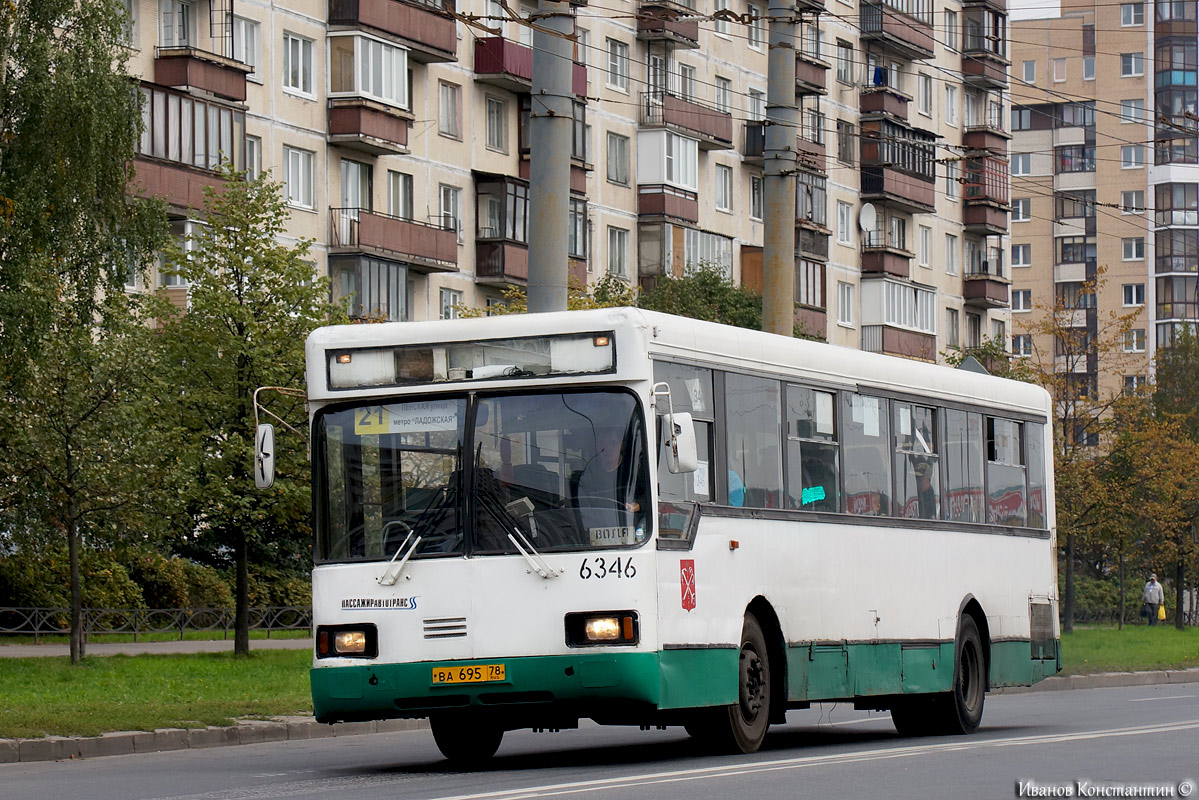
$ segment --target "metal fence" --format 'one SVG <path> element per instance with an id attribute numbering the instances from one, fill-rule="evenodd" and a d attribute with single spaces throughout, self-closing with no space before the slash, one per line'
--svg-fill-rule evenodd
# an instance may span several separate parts
<path id="1" fill-rule="evenodd" d="M 116 633 L 131 634 L 136 642 L 138 636 L 151 633 L 178 633 L 181 640 L 188 631 L 221 632 L 226 639 L 236 623 L 234 609 L 208 608 L 174 609 L 107 609 L 84 608 L 83 613 L 84 630 L 87 635 Z M 70 610 L 65 608 L 25 608 L 1 607 L 0 612 L 0 635 L 32 635 L 36 643 L 42 635 L 70 633 Z M 312 607 L 277 606 L 249 608 L 249 625 L 251 630 L 266 630 L 268 639 L 273 631 L 310 630 L 312 626 Z"/>

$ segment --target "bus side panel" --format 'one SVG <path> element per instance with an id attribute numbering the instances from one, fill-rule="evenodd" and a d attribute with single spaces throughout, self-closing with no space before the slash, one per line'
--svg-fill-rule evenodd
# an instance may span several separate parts
<path id="1" fill-rule="evenodd" d="M 737 700 L 738 650 L 724 648 L 706 648 L 702 649 L 674 649 L 664 650 L 660 652 L 661 685 L 659 709 L 672 709 L 734 704 Z"/>
<path id="2" fill-rule="evenodd" d="M 1056 662 L 1035 660 L 1030 659 L 1030 645 L 1028 641 L 1014 640 L 1016 641 L 992 641 L 989 680 L 991 688 L 1006 686 L 1020 686 L 1029 685 L 1056 672 Z M 1044 671 L 1040 668 L 1043 663 L 1049 665 L 1049 671 Z"/>

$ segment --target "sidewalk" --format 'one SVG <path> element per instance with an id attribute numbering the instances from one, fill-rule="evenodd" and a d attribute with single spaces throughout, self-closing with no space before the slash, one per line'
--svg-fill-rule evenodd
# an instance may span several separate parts
<path id="1" fill-rule="evenodd" d="M 85 650 L 85 656 L 131 655 L 150 654 L 216 652 L 233 651 L 234 641 L 232 637 L 228 639 L 208 640 L 197 640 L 126 643 L 88 643 Z M 70 653 L 69 644 L 39 644 L 35 645 L 0 645 L 0 658 L 67 657 Z M 314 641 L 310 638 L 290 639 L 251 639 L 250 650 L 314 649 Z"/>

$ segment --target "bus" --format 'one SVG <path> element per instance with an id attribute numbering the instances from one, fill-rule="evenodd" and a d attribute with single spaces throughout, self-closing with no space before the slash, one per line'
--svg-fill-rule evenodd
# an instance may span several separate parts
<path id="1" fill-rule="evenodd" d="M 789 710 L 832 701 L 889 712 L 901 735 L 966 734 L 979 728 L 987 690 L 1031 684 L 1060 670 L 1052 464 L 1051 397 L 1040 387 L 963 370 L 630 308 L 617 308 L 439 321 L 332 326 L 311 333 L 306 350 L 313 478 L 315 654 L 310 674 L 315 717 L 323 722 L 426 718 L 442 755 L 461 764 L 478 764 L 494 755 L 506 730 L 567 730 L 588 719 L 603 725 L 681 726 L 707 748 L 753 753 Z"/>

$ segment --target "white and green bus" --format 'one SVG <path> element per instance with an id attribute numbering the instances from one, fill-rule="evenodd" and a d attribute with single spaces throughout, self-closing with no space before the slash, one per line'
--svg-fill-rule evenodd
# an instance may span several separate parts
<path id="1" fill-rule="evenodd" d="M 313 332 L 307 343 L 307 385 L 311 411 L 315 546 L 313 598 L 316 645 L 311 680 L 316 719 L 326 722 L 427 717 L 442 754 L 465 763 L 493 756 L 506 730 L 574 728 L 582 718 L 605 724 L 684 727 L 693 736 L 733 752 L 753 752 L 786 711 L 829 700 L 889 711 L 902 733 L 970 733 L 979 726 L 988 689 L 1033 683 L 1059 670 L 1050 396 L 1038 387 L 971 372 L 628 308 L 443 321 L 330 327 Z"/>

